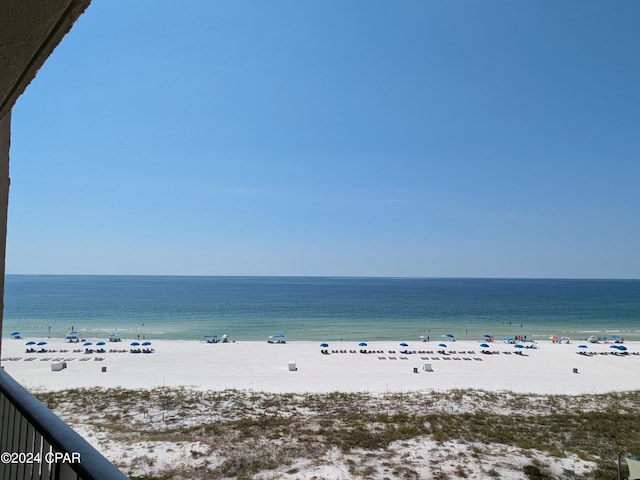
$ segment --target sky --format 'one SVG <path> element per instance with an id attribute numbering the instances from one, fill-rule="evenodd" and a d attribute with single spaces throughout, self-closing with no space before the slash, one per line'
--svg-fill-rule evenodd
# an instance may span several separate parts
<path id="1" fill-rule="evenodd" d="M 437 277 L 640 278 L 640 1 L 515 1 L 261 0 L 172 1 L 160 0 L 93 0 L 15 105 L 12 119 L 11 176 L 6 273 L 198 275 L 289 275 Z"/>

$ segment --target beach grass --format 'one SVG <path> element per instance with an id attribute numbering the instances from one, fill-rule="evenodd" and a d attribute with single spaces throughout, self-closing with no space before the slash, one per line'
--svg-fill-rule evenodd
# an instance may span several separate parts
<path id="1" fill-rule="evenodd" d="M 147 390 L 90 388 L 36 393 L 39 398 L 73 427 L 80 431 L 112 460 L 133 478 L 160 479 L 239 478 L 304 478 L 302 472 L 328 465 L 345 469 L 352 478 L 420 478 L 425 464 L 430 467 L 431 478 L 508 478 L 504 471 L 516 471 L 530 478 L 564 478 L 613 480 L 617 478 L 616 461 L 618 453 L 640 451 L 640 392 L 623 392 L 595 395 L 538 395 L 470 390 L 376 394 L 362 393 L 268 393 L 238 390 L 211 391 L 168 387 Z M 157 460 L 168 449 L 177 452 L 181 448 L 183 461 L 166 464 Z M 560 459 L 574 459 L 559 472 L 554 467 Z M 482 476 L 469 476 L 468 464 L 474 464 Z M 457 462 L 457 466 L 442 467 Z"/>

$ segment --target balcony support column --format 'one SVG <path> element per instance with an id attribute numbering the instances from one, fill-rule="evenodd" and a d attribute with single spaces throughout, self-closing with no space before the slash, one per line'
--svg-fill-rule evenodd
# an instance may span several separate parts
<path id="1" fill-rule="evenodd" d="M 0 119 L 0 332 L 2 332 L 4 305 L 5 262 L 7 230 L 7 220 L 9 189 L 9 157 L 10 135 L 11 111 Z M 1 339 L 0 334 L 0 354 L 2 350 Z"/>

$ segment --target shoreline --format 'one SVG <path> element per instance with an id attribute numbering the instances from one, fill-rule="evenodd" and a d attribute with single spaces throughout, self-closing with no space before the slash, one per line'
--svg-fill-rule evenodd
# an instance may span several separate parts
<path id="1" fill-rule="evenodd" d="M 583 342 L 567 343 L 537 342 L 537 349 L 515 348 L 512 343 L 492 342 L 488 349 L 481 348 L 478 341 L 446 342 L 447 348 L 438 347 L 440 341 L 410 342 L 404 354 L 398 342 L 369 342 L 364 348 L 352 341 L 332 342 L 324 349 L 319 342 L 294 341 L 281 344 L 253 341 L 210 344 L 192 340 L 151 340 L 154 353 L 130 353 L 129 341 L 106 342 L 104 353 L 85 353 L 82 344 L 46 338 L 48 353 L 26 353 L 25 340 L 4 339 L 1 366 L 29 390 L 52 391 L 89 387 L 140 389 L 163 387 L 185 387 L 203 390 L 245 390 L 275 393 L 319 393 L 342 392 L 389 393 L 416 391 L 445 391 L 457 389 L 470 389 L 521 393 L 578 395 L 640 390 L 640 341 L 625 341 L 626 354 L 622 355 L 609 344 L 586 344 L 588 348 L 577 348 Z M 53 363 L 66 363 L 66 369 L 51 371 Z M 495 354 L 483 354 L 480 350 L 491 350 Z M 363 349 L 371 353 L 359 353 Z"/>

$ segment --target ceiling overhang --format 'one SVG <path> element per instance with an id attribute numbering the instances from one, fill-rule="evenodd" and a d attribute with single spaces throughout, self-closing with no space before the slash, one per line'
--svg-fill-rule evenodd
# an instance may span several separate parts
<path id="1" fill-rule="evenodd" d="M 4 118 L 35 76 L 37 72 L 77 19 L 88 6 L 91 0 L 0 0 L 0 119 Z"/>

